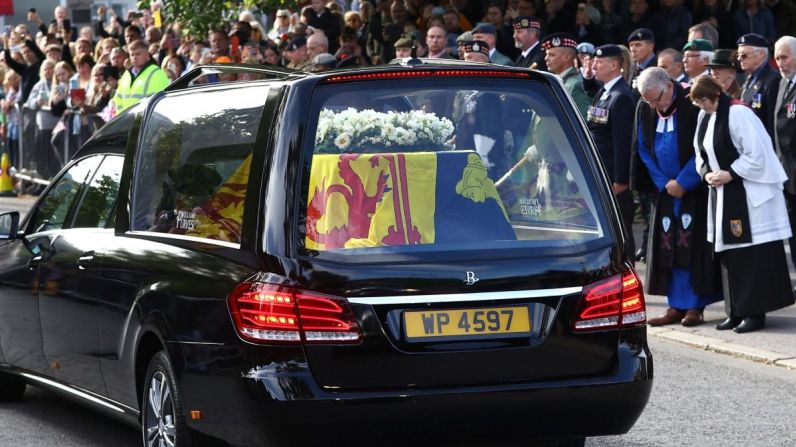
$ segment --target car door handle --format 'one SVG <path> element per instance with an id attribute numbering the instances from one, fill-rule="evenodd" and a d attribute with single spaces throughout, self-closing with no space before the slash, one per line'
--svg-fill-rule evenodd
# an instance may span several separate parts
<path id="1" fill-rule="evenodd" d="M 77 262 L 79 270 L 84 270 L 89 266 L 92 264 L 94 257 L 94 252 L 92 251 L 93 252 L 88 252 L 83 254 L 83 256 L 79 257 Z"/>
<path id="2" fill-rule="evenodd" d="M 28 261 L 27 264 L 30 269 L 34 269 L 38 267 L 42 260 L 42 256 L 41 255 L 37 255 Z"/>

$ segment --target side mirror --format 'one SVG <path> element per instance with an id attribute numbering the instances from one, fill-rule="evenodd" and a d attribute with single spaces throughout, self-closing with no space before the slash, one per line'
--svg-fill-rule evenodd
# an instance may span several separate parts
<path id="1" fill-rule="evenodd" d="M 18 238 L 19 217 L 20 218 L 19 212 L 15 211 L 0 214 L 0 240 L 13 240 Z"/>

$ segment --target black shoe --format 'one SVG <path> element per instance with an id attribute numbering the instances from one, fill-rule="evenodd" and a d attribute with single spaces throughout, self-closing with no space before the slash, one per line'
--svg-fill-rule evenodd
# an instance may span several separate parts
<path id="1" fill-rule="evenodd" d="M 744 318 L 742 322 L 738 326 L 733 329 L 734 332 L 739 333 L 745 333 L 754 331 L 765 328 L 765 316 L 756 316 L 754 317 L 748 317 Z"/>
<path id="2" fill-rule="evenodd" d="M 644 248 L 640 248 L 635 252 L 634 257 L 635 261 L 643 262 L 646 257 L 646 249 Z"/>
<path id="3" fill-rule="evenodd" d="M 739 318 L 729 317 L 719 324 L 715 325 L 715 329 L 720 330 L 726 330 L 733 329 L 741 323 L 743 319 Z"/>

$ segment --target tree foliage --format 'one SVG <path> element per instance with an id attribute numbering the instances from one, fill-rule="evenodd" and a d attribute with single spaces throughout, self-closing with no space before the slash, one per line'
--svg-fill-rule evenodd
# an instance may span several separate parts
<path id="1" fill-rule="evenodd" d="M 259 11 L 263 14 L 272 14 L 278 9 L 290 8 L 295 11 L 301 1 L 293 0 L 163 0 L 163 14 L 167 21 L 179 23 L 184 34 L 199 39 L 205 39 L 209 30 L 225 25 L 236 16 L 240 11 L 245 9 Z M 152 0 L 140 0 L 138 4 L 139 8 L 149 8 Z"/>

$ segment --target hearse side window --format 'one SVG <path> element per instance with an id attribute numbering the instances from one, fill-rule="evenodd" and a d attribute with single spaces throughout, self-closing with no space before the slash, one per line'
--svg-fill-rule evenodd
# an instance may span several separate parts
<path id="1" fill-rule="evenodd" d="M 74 164 L 56 180 L 52 187 L 47 191 L 46 195 L 37 206 L 30 228 L 35 232 L 61 229 L 64 225 L 70 210 L 82 187 L 103 157 L 99 155 L 85 158 Z"/>
<path id="2" fill-rule="evenodd" d="M 132 201 L 132 230 L 147 231 L 183 235 L 239 243 L 244 203 L 252 152 L 267 94 L 267 87 L 259 86 L 185 94 L 177 93 L 166 96 L 155 105 L 142 132 L 141 146 L 137 152 Z"/>
<path id="3" fill-rule="evenodd" d="M 304 174 L 298 244 L 309 254 L 379 254 L 439 251 L 476 251 L 509 248 L 572 247 L 604 237 L 604 212 L 590 185 L 597 184 L 578 133 L 549 86 L 537 81 L 440 78 L 393 81 L 387 80 L 323 86 L 317 89 L 310 111 L 305 146 L 310 161 Z"/>
<path id="4" fill-rule="evenodd" d="M 81 201 L 74 220 L 72 228 L 106 228 L 113 208 L 117 198 L 123 162 L 123 156 L 107 156 L 95 173 Z"/>

